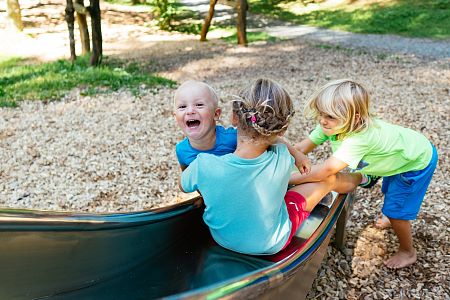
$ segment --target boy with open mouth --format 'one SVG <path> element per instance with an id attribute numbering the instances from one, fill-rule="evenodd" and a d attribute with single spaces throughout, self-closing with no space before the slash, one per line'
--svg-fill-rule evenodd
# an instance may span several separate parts
<path id="1" fill-rule="evenodd" d="M 178 160 L 182 170 L 183 170 L 196 158 L 199 153 L 211 153 L 219 156 L 234 152 L 237 144 L 237 134 L 236 129 L 232 127 L 226 128 L 216 124 L 219 119 L 221 114 L 221 110 L 218 106 L 219 98 L 214 89 L 206 83 L 198 81 L 186 81 L 177 90 L 174 97 L 174 116 L 178 125 L 187 137 L 176 145 L 176 152 Z"/>

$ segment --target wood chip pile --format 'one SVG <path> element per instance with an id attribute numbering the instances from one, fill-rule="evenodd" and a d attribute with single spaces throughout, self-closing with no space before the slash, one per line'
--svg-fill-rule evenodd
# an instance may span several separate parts
<path id="1" fill-rule="evenodd" d="M 286 134 L 290 140 L 297 141 L 306 136 L 313 127 L 313 122 L 304 119 L 301 110 L 306 99 L 317 88 L 329 80 L 350 77 L 365 83 L 372 93 L 373 110 L 380 118 L 423 132 L 436 146 L 440 156 L 438 167 L 417 220 L 413 222 L 415 244 L 418 251 L 418 262 L 412 266 L 399 271 L 387 270 L 382 262 L 397 249 L 397 240 L 392 231 L 375 229 L 372 224 L 380 212 L 382 200 L 379 184 L 369 190 L 358 190 L 348 229 L 348 250 L 342 253 L 330 248 L 309 296 L 310 299 L 450 299 L 449 275 L 450 271 L 449 215 L 450 201 L 449 165 L 450 61 L 431 61 L 409 56 L 377 54 L 297 41 L 256 44 L 243 48 L 217 41 L 206 43 L 187 40 L 174 42 L 155 43 L 151 48 L 137 43 L 133 51 L 123 51 L 120 55 L 140 63 L 147 62 L 149 68 L 179 82 L 189 79 L 205 80 L 218 90 L 224 110 L 223 123 L 228 124 L 229 100 L 246 82 L 261 76 L 277 80 L 287 89 L 295 100 L 297 113 Z M 172 114 L 173 88 L 160 88 L 146 93 L 138 99 L 125 90 L 110 94 L 89 97 L 81 96 L 79 90 L 74 90 L 61 101 L 44 104 L 40 102 L 25 102 L 17 109 L 0 109 L 0 206 L 52 210 L 101 212 L 134 211 L 159 207 L 179 202 L 191 196 L 182 195 L 177 188 L 179 169 L 174 152 L 175 143 L 184 137 L 175 125 Z M 315 163 L 329 156 L 329 148 L 324 146 L 310 156 Z"/>

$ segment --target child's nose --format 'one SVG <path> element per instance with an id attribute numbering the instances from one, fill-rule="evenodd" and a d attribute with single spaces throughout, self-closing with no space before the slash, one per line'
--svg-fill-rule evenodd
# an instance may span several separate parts
<path id="1" fill-rule="evenodd" d="M 187 112 L 188 114 L 192 114 L 195 113 L 195 108 L 192 106 L 188 106 L 187 108 Z"/>

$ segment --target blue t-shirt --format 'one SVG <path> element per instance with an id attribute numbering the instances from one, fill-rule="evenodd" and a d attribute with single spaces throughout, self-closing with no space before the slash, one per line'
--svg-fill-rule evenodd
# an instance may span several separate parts
<path id="1" fill-rule="evenodd" d="M 272 146 L 257 158 L 251 159 L 240 158 L 233 153 L 222 156 L 200 153 L 197 157 L 182 174 L 181 179 L 182 188 L 186 192 L 200 191 L 203 197 L 206 208 L 203 217 L 204 221 L 208 225 L 215 242 L 228 249 L 247 254 L 272 254 L 280 251 L 287 242 L 292 227 L 284 200 L 294 160 L 283 143 Z"/>
<path id="2" fill-rule="evenodd" d="M 199 153 L 208 153 L 220 156 L 234 152 L 236 148 L 237 144 L 237 131 L 234 127 L 225 128 L 221 126 L 216 126 L 216 140 L 215 145 L 212 149 L 206 150 L 199 150 L 192 147 L 187 137 L 180 142 L 176 146 L 176 153 L 180 166 L 188 166 L 196 158 Z"/>

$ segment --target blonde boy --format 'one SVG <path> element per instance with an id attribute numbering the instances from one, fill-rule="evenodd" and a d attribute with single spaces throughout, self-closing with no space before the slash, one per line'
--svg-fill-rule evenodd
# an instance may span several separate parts
<path id="1" fill-rule="evenodd" d="M 309 175 L 300 175 L 295 178 L 294 182 L 298 184 L 324 180 L 329 176 L 333 176 L 348 166 L 365 175 L 362 179 L 359 173 L 346 174 L 347 178 L 356 181 L 366 187 L 375 182 L 377 177 L 383 177 L 382 191 L 384 195 L 383 214 L 388 217 L 394 231 L 399 241 L 398 252 L 384 262 L 388 268 L 402 268 L 413 264 L 417 259 L 417 254 L 413 244 L 411 225 L 411 220 L 415 220 L 437 165 L 438 157 L 436 149 L 430 141 L 422 134 L 413 130 L 389 123 L 372 116 L 369 111 L 370 99 L 368 91 L 359 83 L 350 79 L 341 79 L 329 83 L 320 88 L 310 99 L 306 106 L 309 113 L 318 120 L 318 125 L 308 137 L 296 145 L 297 149 L 306 153 L 310 152 L 317 146 L 329 140 L 333 154 L 321 164 L 314 167 Z"/>
<path id="2" fill-rule="evenodd" d="M 218 106 L 219 98 L 213 88 L 204 82 L 190 80 L 183 83 L 177 90 L 174 97 L 174 112 L 173 114 L 178 125 L 187 137 L 176 145 L 176 152 L 178 160 L 182 170 L 183 170 L 196 158 L 199 153 L 210 153 L 219 156 L 234 152 L 237 144 L 237 133 L 235 128 L 226 128 L 216 124 L 219 119 L 221 114 L 221 110 Z"/>

